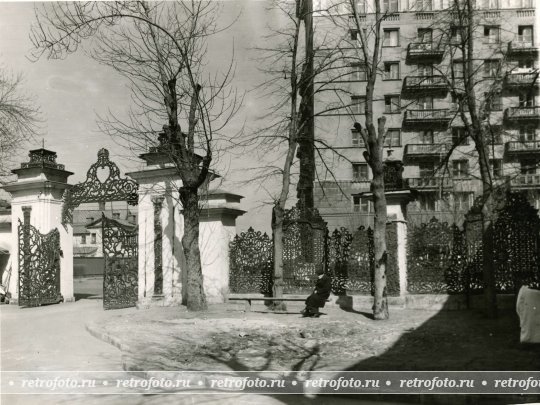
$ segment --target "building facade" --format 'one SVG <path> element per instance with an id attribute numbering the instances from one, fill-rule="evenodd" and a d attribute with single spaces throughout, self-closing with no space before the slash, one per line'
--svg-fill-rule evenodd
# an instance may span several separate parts
<path id="1" fill-rule="evenodd" d="M 411 187 L 419 191 L 417 200 L 409 205 L 409 222 L 425 222 L 434 216 L 449 222 L 459 222 L 481 192 L 479 165 L 474 143 L 467 133 L 464 122 L 471 118 L 466 104 L 461 102 L 465 94 L 464 75 L 472 87 L 477 108 L 474 112 L 480 114 L 489 150 L 489 163 L 494 184 L 527 191 L 531 202 L 540 209 L 540 135 L 538 129 L 540 117 L 538 62 L 537 10 L 535 2 L 526 0 L 478 0 L 473 4 L 471 43 L 464 36 L 463 24 L 470 17 L 457 12 L 452 0 L 380 0 L 383 13 L 380 60 L 374 98 L 374 121 L 384 115 L 386 119 L 385 155 L 389 152 L 405 164 L 404 175 Z M 372 203 L 360 194 L 369 191 L 371 172 L 363 156 L 365 149 L 362 137 L 353 128 L 353 122 L 365 123 L 364 108 L 366 100 L 366 70 L 356 23 L 345 3 L 330 3 L 322 0 L 314 6 L 318 11 L 315 36 L 319 39 L 318 50 L 323 59 L 338 48 L 342 56 L 341 65 L 328 74 L 321 69 L 322 77 L 331 77 L 333 91 L 316 93 L 316 137 L 319 141 L 318 183 L 315 192 L 315 204 L 331 228 L 342 226 L 353 227 L 372 224 Z M 372 0 L 357 1 L 358 18 L 369 52 L 374 45 L 374 5 Z M 474 50 L 470 65 L 465 45 L 471 45 Z"/>

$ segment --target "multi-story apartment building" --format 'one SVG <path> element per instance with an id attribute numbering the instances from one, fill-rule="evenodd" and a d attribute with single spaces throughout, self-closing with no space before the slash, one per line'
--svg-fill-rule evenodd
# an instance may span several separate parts
<path id="1" fill-rule="evenodd" d="M 380 0 L 383 11 L 381 58 L 374 99 L 374 120 L 385 115 L 387 132 L 384 148 L 405 163 L 404 174 L 411 188 L 418 189 L 418 197 L 408 208 L 410 221 L 424 222 L 434 216 L 450 222 L 459 221 L 481 191 L 478 158 L 472 141 L 465 132 L 462 113 L 471 116 L 460 99 L 465 91 L 463 84 L 464 74 L 468 75 L 474 87 L 475 99 L 488 139 L 491 174 L 496 183 L 510 184 L 513 189 L 527 190 L 532 203 L 540 209 L 540 134 L 538 128 L 540 120 L 537 20 L 538 14 L 533 0 L 477 0 L 474 5 L 473 60 L 469 66 L 467 56 L 462 53 L 463 17 L 452 11 L 453 0 Z M 364 148 L 362 137 L 352 128 L 355 121 L 364 124 L 364 105 L 366 98 L 366 71 L 358 40 L 358 26 L 353 21 L 345 3 L 331 8 L 327 0 L 316 2 L 315 9 L 324 10 L 316 24 L 316 38 L 328 38 L 327 31 L 347 30 L 338 42 L 345 60 L 341 66 L 339 79 L 332 82 L 340 90 L 316 94 L 316 138 L 323 140 L 318 167 L 318 184 L 315 191 L 315 204 L 331 228 L 338 226 L 354 227 L 372 223 L 372 203 L 361 193 L 369 191 L 370 170 L 363 156 Z M 356 5 L 368 45 L 373 46 L 374 0 L 359 0 Z M 349 26 L 337 22 L 349 19 Z M 322 44 L 319 49 L 330 48 Z"/>

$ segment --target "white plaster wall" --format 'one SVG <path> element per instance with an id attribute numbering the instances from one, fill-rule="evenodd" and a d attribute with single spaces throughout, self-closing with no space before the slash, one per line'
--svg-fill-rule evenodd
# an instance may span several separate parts
<path id="1" fill-rule="evenodd" d="M 153 247 L 154 231 L 154 224 L 152 196 L 146 192 L 149 191 L 140 183 L 139 193 L 138 214 L 138 272 L 139 276 L 138 280 L 139 300 L 140 303 L 145 303 L 150 300 L 153 294 L 154 282 L 154 251 Z"/>

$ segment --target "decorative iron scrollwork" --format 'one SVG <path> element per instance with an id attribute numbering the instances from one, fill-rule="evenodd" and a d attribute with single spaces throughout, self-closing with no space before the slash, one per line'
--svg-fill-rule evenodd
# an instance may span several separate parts
<path id="1" fill-rule="evenodd" d="M 103 284 L 103 301 L 104 309 L 116 309 L 136 306 L 138 296 L 138 234 L 135 227 L 128 227 L 113 219 L 108 218 L 103 214 L 102 221 L 103 254 L 105 260 L 105 264 Z"/>
<path id="2" fill-rule="evenodd" d="M 18 231 L 19 255 L 19 305 L 31 307 L 61 302 L 63 298 L 60 292 L 60 235 L 58 229 L 54 229 L 46 234 L 42 234 L 33 226 L 28 223 L 23 224 L 19 219 Z"/>
<path id="3" fill-rule="evenodd" d="M 138 202 L 138 183 L 130 179 L 120 177 L 120 171 L 117 165 L 113 162 L 109 160 L 109 153 L 107 149 L 101 148 L 98 153 L 98 158 L 97 162 L 91 165 L 87 173 L 86 180 L 73 186 L 71 189 L 66 189 L 63 197 L 64 201 L 63 205 L 62 220 L 63 224 L 71 223 L 73 219 L 73 209 L 83 203 L 107 201 L 120 201 L 125 200 L 131 205 L 136 205 Z M 101 181 L 98 176 L 98 169 L 109 170 L 105 180 Z"/>
<path id="4" fill-rule="evenodd" d="M 266 233 L 256 232 L 250 227 L 247 231 L 235 236 L 234 240 L 230 244 L 230 269 L 229 288 L 232 293 L 260 293 L 271 296 L 272 288 L 273 256 L 273 247 L 272 242 Z"/>

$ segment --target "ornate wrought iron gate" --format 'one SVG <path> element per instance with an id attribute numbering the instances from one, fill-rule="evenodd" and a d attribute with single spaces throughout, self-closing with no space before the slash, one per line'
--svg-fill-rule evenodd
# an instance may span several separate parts
<path id="1" fill-rule="evenodd" d="M 129 227 L 109 218 L 103 216 L 102 225 L 102 232 L 103 254 L 105 259 L 103 300 L 105 309 L 125 308 L 135 306 L 138 294 L 138 245 L 137 226 Z M 91 165 L 87 173 L 86 180 L 65 191 L 62 218 L 62 224 L 72 223 L 73 217 L 73 211 L 79 204 L 94 202 L 127 201 L 129 205 L 138 205 L 138 183 L 128 178 L 121 178 L 118 166 L 109 159 L 109 151 L 103 148 L 99 150 L 97 162 Z M 104 180 L 100 179 L 99 173 L 104 176 Z"/>
<path id="2" fill-rule="evenodd" d="M 103 284 L 103 299 L 104 309 L 117 309 L 135 306 L 138 298 L 138 236 L 136 227 L 128 227 L 113 219 L 109 219 L 104 214 L 102 217 L 102 233 L 103 253 L 105 260 L 105 264 Z"/>
<path id="3" fill-rule="evenodd" d="M 18 230 L 19 250 L 19 305 L 24 306 L 39 306 L 43 304 L 49 304 L 61 302 L 63 298 L 60 292 L 60 235 L 58 229 L 55 229 L 46 234 L 41 233 L 29 223 L 29 214 L 25 213 L 25 224 L 19 220 Z"/>

